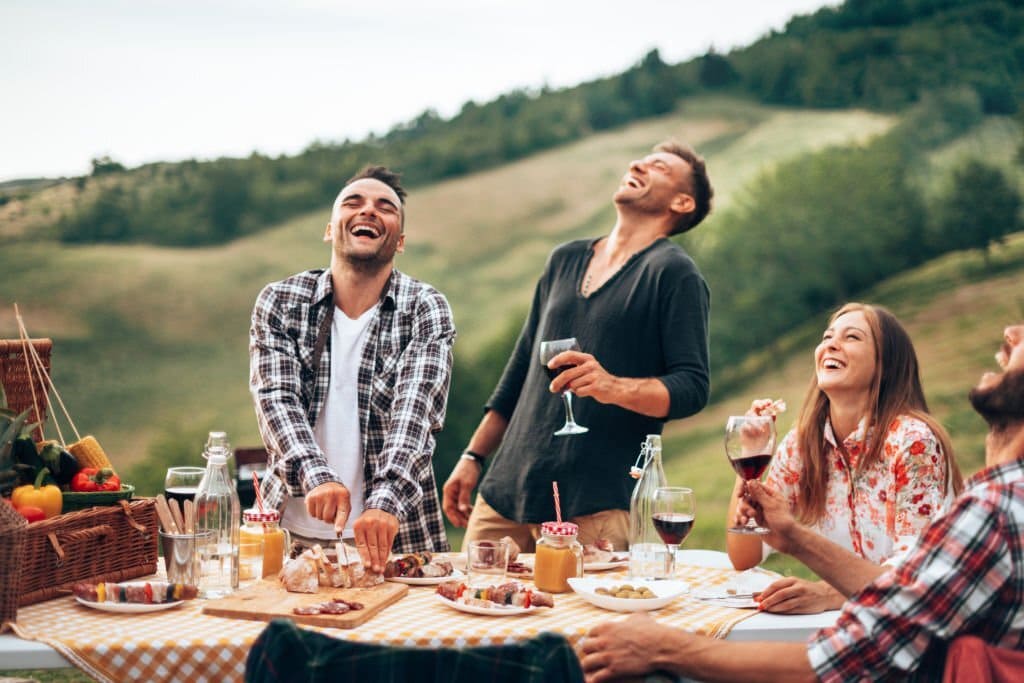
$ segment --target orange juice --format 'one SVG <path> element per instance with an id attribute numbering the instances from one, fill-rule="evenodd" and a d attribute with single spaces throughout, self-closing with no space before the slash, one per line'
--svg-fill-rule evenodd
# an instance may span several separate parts
<path id="1" fill-rule="evenodd" d="M 534 584 L 539 590 L 555 593 L 569 592 L 571 588 L 568 583 L 569 578 L 582 576 L 582 547 L 577 540 L 578 526 L 567 522 L 547 522 L 542 525 L 542 538 L 537 542 L 534 569 Z"/>
<path id="2" fill-rule="evenodd" d="M 282 568 L 284 555 L 289 545 L 288 532 L 279 526 L 279 514 L 275 511 L 267 511 L 261 512 L 251 509 L 244 512 L 245 523 L 240 530 L 240 539 L 241 549 L 240 554 L 257 552 L 245 544 L 254 541 L 261 543 L 258 547 L 262 553 L 262 577 L 275 576 Z"/>

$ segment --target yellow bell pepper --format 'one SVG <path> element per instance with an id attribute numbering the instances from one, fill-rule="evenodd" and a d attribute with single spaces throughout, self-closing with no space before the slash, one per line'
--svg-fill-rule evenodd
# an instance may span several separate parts
<path id="1" fill-rule="evenodd" d="M 46 518 L 50 518 L 61 514 L 62 506 L 62 492 L 56 485 L 42 485 L 43 480 L 49 473 L 49 469 L 44 467 L 39 470 L 34 484 L 28 484 L 17 487 L 12 491 L 11 502 L 16 509 L 23 506 L 34 506 L 43 510 Z"/>

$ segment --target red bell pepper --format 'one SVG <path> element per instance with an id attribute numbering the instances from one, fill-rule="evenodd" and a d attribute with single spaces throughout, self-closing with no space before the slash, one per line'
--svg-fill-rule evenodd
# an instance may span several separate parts
<path id="1" fill-rule="evenodd" d="M 14 509 L 30 523 L 43 520 L 46 516 L 43 509 L 35 506 L 24 505 Z"/>
<path id="2" fill-rule="evenodd" d="M 98 468 L 85 467 L 76 473 L 71 482 L 71 490 L 76 492 L 121 491 L 121 481 L 110 467 Z"/>

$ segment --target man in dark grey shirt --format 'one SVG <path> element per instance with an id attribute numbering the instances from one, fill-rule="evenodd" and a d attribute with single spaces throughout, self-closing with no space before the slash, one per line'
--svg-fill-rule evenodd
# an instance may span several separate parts
<path id="1" fill-rule="evenodd" d="M 455 526 L 468 526 L 465 540 L 511 536 L 526 553 L 532 551 L 542 522 L 555 519 L 551 481 L 559 482 L 562 518 L 579 523 L 582 543 L 606 537 L 620 550 L 627 546 L 629 497 L 635 481 L 627 474 L 646 435 L 660 433 L 665 420 L 693 415 L 706 405 L 709 393 L 708 350 L 709 291 L 693 260 L 668 237 L 694 228 L 709 212 L 712 192 L 703 160 L 688 147 L 672 141 L 660 144 L 647 157 L 632 162 L 614 195 L 617 222 L 608 236 L 563 244 L 554 250 L 537 285 L 531 310 L 498 386 L 487 403 L 485 415 L 443 489 L 443 510 Z M 572 366 L 550 381 L 538 357 L 541 341 L 575 337 L 583 351 L 566 351 L 548 361 L 548 367 Z M 576 420 L 590 430 L 583 434 L 554 436 L 566 417 L 557 395 L 566 388 L 582 399 L 575 402 Z M 484 458 L 491 461 L 474 506 L 469 497 L 479 481 Z"/>

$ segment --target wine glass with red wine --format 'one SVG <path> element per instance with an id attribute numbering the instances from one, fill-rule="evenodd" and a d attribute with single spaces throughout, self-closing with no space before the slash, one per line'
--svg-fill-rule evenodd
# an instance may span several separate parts
<path id="1" fill-rule="evenodd" d="M 746 482 L 759 479 L 770 464 L 775 449 L 776 437 L 775 419 L 771 416 L 745 415 L 729 417 L 726 428 L 725 439 L 725 450 L 731 465 L 738 475 Z M 745 526 L 729 527 L 728 532 L 747 534 L 765 534 L 770 532 L 769 528 L 759 525 L 755 519 L 750 519 Z"/>
<path id="2" fill-rule="evenodd" d="M 194 501 L 197 488 L 205 473 L 205 468 L 199 467 L 169 467 L 165 476 L 164 492 L 167 499 L 177 500 L 179 505 L 183 505 L 186 499 Z"/>
<path id="3" fill-rule="evenodd" d="M 654 527 L 666 546 L 666 575 L 669 579 L 674 575 L 675 549 L 687 538 L 693 527 L 695 519 L 695 498 L 692 489 L 683 487 L 660 487 L 655 490 L 652 508 L 652 519 Z"/>
<path id="4" fill-rule="evenodd" d="M 565 351 L 581 351 L 580 346 L 575 338 L 567 338 L 558 340 L 542 341 L 540 345 L 540 361 L 542 366 L 552 380 L 565 370 L 575 366 L 567 365 L 552 368 L 548 368 L 548 362 L 557 355 Z M 561 393 L 565 408 L 566 416 L 566 421 L 562 428 L 555 432 L 557 436 L 587 433 L 589 429 L 576 423 L 574 418 L 572 406 L 573 395 L 571 391 L 567 389 Z"/>

